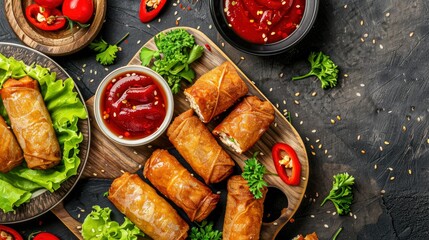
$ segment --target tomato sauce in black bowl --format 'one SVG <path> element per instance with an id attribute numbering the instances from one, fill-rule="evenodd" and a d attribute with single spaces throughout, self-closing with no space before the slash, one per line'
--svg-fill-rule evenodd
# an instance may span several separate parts
<path id="1" fill-rule="evenodd" d="M 276 55 L 284 52 L 294 46 L 305 37 L 313 25 L 318 12 L 319 0 L 210 0 L 210 9 L 212 18 L 217 29 L 224 39 L 234 47 L 244 52 L 255 55 L 264 56 Z"/>

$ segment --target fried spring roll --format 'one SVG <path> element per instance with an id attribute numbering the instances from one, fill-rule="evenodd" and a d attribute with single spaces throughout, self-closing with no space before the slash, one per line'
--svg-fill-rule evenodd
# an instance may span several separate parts
<path id="1" fill-rule="evenodd" d="M 146 161 L 143 173 L 146 178 L 163 194 L 186 212 L 191 221 L 195 221 L 200 222 L 206 218 L 215 208 L 220 198 L 219 194 L 214 194 L 206 185 L 191 175 L 189 171 L 179 163 L 179 161 L 166 150 L 159 149 L 154 151 L 150 158 Z"/>
<path id="2" fill-rule="evenodd" d="M 190 104 L 203 123 L 209 123 L 214 117 L 223 112 L 233 105 L 239 98 L 247 94 L 248 90 L 248 87 L 238 74 L 235 68 L 231 63 L 227 61 L 219 66 L 201 76 L 190 88 L 186 89 L 184 93 Z"/>
<path id="3" fill-rule="evenodd" d="M 186 161 L 190 164 L 192 168 L 198 175 L 202 177 L 207 184 L 220 182 L 231 174 L 235 164 L 229 155 L 223 150 L 214 137 L 202 122 L 193 114 L 193 110 L 190 109 L 175 118 L 174 120 L 167 130 L 167 135 L 173 144 Z"/>
<path id="4" fill-rule="evenodd" d="M 239 153 L 243 153 L 252 147 L 266 131 L 274 120 L 274 110 L 271 104 L 267 101 L 261 101 L 257 96 L 248 96 L 234 108 L 234 110 L 213 130 L 213 134 L 219 137 L 220 140 L 226 145 L 231 147 L 235 151 Z"/>
<path id="5" fill-rule="evenodd" d="M 22 151 L 15 137 L 2 117 L 0 115 L 0 137 L 1 141 L 0 150 L 0 172 L 4 173 L 8 172 L 23 162 L 23 156 Z"/>
<path id="6" fill-rule="evenodd" d="M 162 240 L 179 240 L 186 239 L 189 228 L 188 224 L 181 218 L 175 210 L 165 199 L 158 195 L 156 191 L 149 185 L 142 180 L 137 174 L 131 174 L 126 172 L 120 177 L 114 180 L 109 190 L 108 199 L 139 228 L 146 234 L 153 239 Z"/>
<path id="7" fill-rule="evenodd" d="M 263 210 L 264 208 L 263 203 L 266 195 L 267 189 L 263 188 L 263 198 L 255 200 L 253 195 L 249 190 L 246 180 L 240 176 L 232 176 L 228 181 L 227 188 L 228 192 L 226 210 L 223 229 L 223 240 L 238 240 L 259 239 L 260 235 L 260 229 L 262 224 Z"/>
<path id="8" fill-rule="evenodd" d="M 58 164 L 61 160 L 61 151 L 52 123 L 50 116 L 38 87 L 38 82 L 27 76 L 19 80 L 10 79 L 5 82 L 1 91 L 1 96 L 10 120 L 12 128 L 18 142 L 24 153 L 24 157 L 29 168 L 34 169 L 48 169 Z"/>

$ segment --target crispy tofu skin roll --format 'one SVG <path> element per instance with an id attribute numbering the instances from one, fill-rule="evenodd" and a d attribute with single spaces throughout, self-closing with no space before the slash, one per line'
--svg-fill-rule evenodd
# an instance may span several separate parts
<path id="1" fill-rule="evenodd" d="M 175 210 L 165 199 L 158 195 L 156 191 L 151 186 L 146 183 L 136 174 L 131 174 L 126 172 L 120 177 L 114 180 L 109 190 L 109 194 L 108 199 L 139 228 L 146 234 L 153 239 L 162 240 L 182 240 L 186 239 L 189 228 L 187 224 L 178 214 Z"/>
<path id="2" fill-rule="evenodd" d="M 61 151 L 58 140 L 55 133 L 50 116 L 38 87 L 38 82 L 27 76 L 19 80 L 10 79 L 5 82 L 1 91 L 2 100 L 9 117 L 13 131 L 16 137 L 18 142 L 24 153 L 24 157 L 28 167 L 32 169 L 48 169 L 58 164 L 61 160 Z"/>
<path id="3" fill-rule="evenodd" d="M 240 176 L 236 176 L 232 176 L 228 181 L 227 188 L 228 192 L 226 210 L 223 229 L 223 240 L 243 240 L 254 239 L 256 240 L 260 238 L 260 230 L 262 223 L 264 205 L 263 204 L 267 191 L 266 187 L 263 191 L 263 198 L 255 200 L 253 195 L 249 190 L 246 180 Z"/>
<path id="4" fill-rule="evenodd" d="M 206 185 L 191 175 L 191 173 L 179 163 L 179 161 L 166 150 L 157 149 L 150 157 L 145 164 L 143 175 L 163 194 L 186 212 L 191 221 L 195 221 L 200 222 L 206 218 L 215 208 L 220 198 L 219 194 L 214 194 Z"/>
<path id="5" fill-rule="evenodd" d="M 230 62 L 226 62 L 213 69 L 200 77 L 190 88 L 186 89 L 184 93 L 191 106 L 204 124 L 210 122 L 214 117 L 223 112 L 233 105 L 239 98 L 247 94 L 248 90 L 248 87 L 238 74 L 234 66 Z"/>
<path id="6" fill-rule="evenodd" d="M 213 134 L 219 137 L 220 140 L 226 145 L 231 147 L 235 151 L 239 153 L 243 153 L 252 147 L 266 131 L 274 120 L 274 109 L 268 101 L 261 101 L 257 96 L 249 96 L 244 98 L 224 120 L 213 130 Z"/>
<path id="7" fill-rule="evenodd" d="M 235 164 L 231 158 L 222 148 L 204 124 L 193 114 L 193 110 L 188 110 L 175 118 L 167 131 L 167 135 L 175 147 L 196 173 L 204 179 L 207 184 L 220 182 L 227 177 L 233 172 L 233 168 Z"/>
<path id="8" fill-rule="evenodd" d="M 0 150 L 0 173 L 7 173 L 15 167 L 19 165 L 23 162 L 23 156 L 22 151 L 15 137 L 2 117 L 0 115 L 0 137 L 1 141 Z"/>

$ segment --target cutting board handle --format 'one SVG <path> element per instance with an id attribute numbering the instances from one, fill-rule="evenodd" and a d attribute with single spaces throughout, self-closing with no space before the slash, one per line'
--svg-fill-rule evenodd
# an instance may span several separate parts
<path id="1" fill-rule="evenodd" d="M 51 210 L 63 223 L 78 239 L 83 239 L 81 234 L 81 230 L 82 224 L 71 216 L 64 207 L 63 201 L 62 203 L 61 201 L 58 205 Z"/>

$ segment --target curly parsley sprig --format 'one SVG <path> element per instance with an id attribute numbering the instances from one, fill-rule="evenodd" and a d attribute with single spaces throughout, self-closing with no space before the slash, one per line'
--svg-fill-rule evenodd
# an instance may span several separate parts
<path id="1" fill-rule="evenodd" d="M 222 232 L 217 230 L 213 230 L 213 223 L 208 223 L 207 221 L 203 221 L 199 226 L 197 223 L 198 227 L 192 227 L 191 231 L 190 236 L 189 236 L 191 240 L 221 240 L 222 238 Z"/>
<path id="2" fill-rule="evenodd" d="M 321 85 L 322 89 L 331 88 L 337 85 L 338 73 L 339 71 L 336 64 L 331 60 L 329 56 L 321 52 L 315 53 L 316 52 L 311 52 L 308 59 L 311 65 L 311 70 L 307 74 L 300 76 L 293 77 L 292 80 L 298 80 L 306 78 L 310 76 L 315 76 L 321 81 Z"/>
<path id="3" fill-rule="evenodd" d="M 323 201 L 320 206 L 323 206 L 327 200 L 332 201 L 339 215 L 344 215 L 350 213 L 350 205 L 352 204 L 353 198 L 352 185 L 353 187 L 355 178 L 347 173 L 339 173 L 334 176 L 333 186 L 329 194 Z"/>
<path id="4" fill-rule="evenodd" d="M 242 176 L 248 183 L 250 192 L 253 194 L 255 199 L 259 199 L 263 197 L 263 194 L 261 190 L 265 187 L 269 185 L 267 183 L 264 179 L 264 175 L 266 174 L 273 175 L 278 175 L 267 171 L 266 167 L 257 160 L 257 156 L 259 152 L 255 152 L 252 157 L 246 160 L 242 175 Z"/>
<path id="5" fill-rule="evenodd" d="M 128 37 L 129 33 L 128 33 L 123 37 L 116 43 L 112 45 L 107 43 L 106 41 L 101 38 L 90 43 L 89 48 L 96 52 L 98 52 L 96 56 L 96 60 L 103 65 L 109 65 L 113 64 L 113 63 L 116 58 L 116 53 L 121 49 L 117 46 Z"/>

